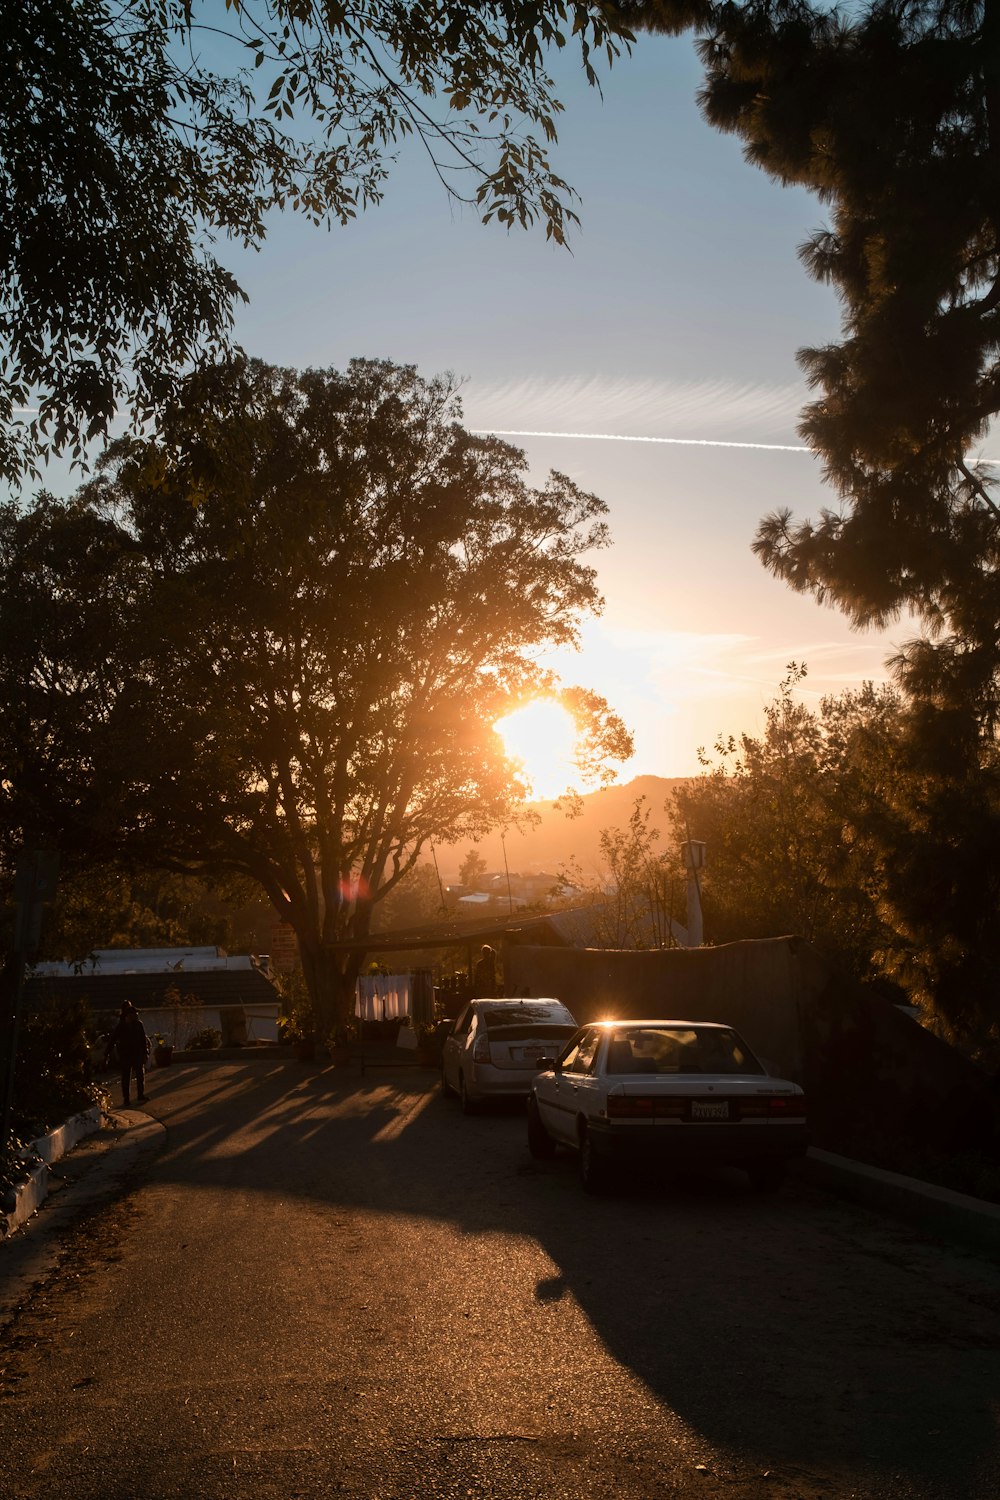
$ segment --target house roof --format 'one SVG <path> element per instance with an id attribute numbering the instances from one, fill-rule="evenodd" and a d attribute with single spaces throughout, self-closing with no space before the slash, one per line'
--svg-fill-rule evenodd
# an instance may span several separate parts
<path id="1" fill-rule="evenodd" d="M 275 1002 L 276 989 L 261 971 L 252 967 L 239 969 L 210 969 L 202 971 L 149 971 L 44 975 L 27 979 L 24 988 L 25 1009 L 35 1010 L 48 1003 L 84 999 L 92 1011 L 118 1010 L 127 999 L 141 1009 L 170 1007 L 172 1000 L 168 993 L 173 987 L 183 998 L 191 995 L 203 1006 L 213 1008 Z"/>
<path id="2" fill-rule="evenodd" d="M 578 947 L 603 946 L 600 935 L 601 927 L 606 926 L 609 903 L 598 901 L 575 907 L 536 915 L 512 914 L 490 918 L 484 909 L 480 917 L 446 921 L 391 933 L 380 932 L 364 940 L 333 945 L 338 952 L 362 951 L 375 953 L 437 948 L 504 939 L 512 942 L 550 944 Z M 645 947 L 656 948 L 660 943 L 650 922 L 647 930 L 640 925 L 639 930 Z M 672 922 L 673 941 L 680 946 L 687 946 L 687 931 L 678 922 Z"/>

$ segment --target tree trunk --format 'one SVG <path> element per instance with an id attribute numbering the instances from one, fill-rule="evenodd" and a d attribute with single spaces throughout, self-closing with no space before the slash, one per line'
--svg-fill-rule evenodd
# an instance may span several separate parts
<path id="1" fill-rule="evenodd" d="M 332 1036 L 336 1028 L 347 1024 L 354 1015 L 356 995 L 356 981 L 365 955 L 361 953 L 340 954 L 321 945 L 310 946 L 300 942 L 301 963 L 316 1022 L 317 1039 L 323 1043 Z"/>

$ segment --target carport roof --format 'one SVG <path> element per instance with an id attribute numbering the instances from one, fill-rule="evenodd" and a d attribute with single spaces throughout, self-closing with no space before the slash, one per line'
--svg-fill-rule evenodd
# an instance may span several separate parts
<path id="1" fill-rule="evenodd" d="M 432 949 L 537 933 L 539 937 L 552 931 L 552 912 L 531 917 L 513 916 L 502 919 L 494 917 L 490 922 L 482 918 L 473 922 L 450 921 L 434 926 L 406 929 L 391 933 L 377 933 L 366 939 L 336 943 L 330 946 L 337 952 L 369 952 Z"/>

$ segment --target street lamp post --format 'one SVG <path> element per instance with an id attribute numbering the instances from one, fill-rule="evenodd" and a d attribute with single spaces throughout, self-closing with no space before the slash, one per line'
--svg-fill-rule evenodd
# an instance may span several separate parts
<path id="1" fill-rule="evenodd" d="M 700 880 L 700 874 L 705 864 L 706 843 L 702 841 L 689 839 L 681 845 L 683 861 L 687 874 L 687 919 L 688 947 L 697 947 L 703 945 L 703 925 Z"/>

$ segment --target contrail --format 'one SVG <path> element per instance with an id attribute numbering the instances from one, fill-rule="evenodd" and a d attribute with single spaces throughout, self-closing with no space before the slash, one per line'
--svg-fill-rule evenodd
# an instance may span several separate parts
<path id="1" fill-rule="evenodd" d="M 811 452 L 809 448 L 803 445 L 774 444 L 740 441 L 628 435 L 624 434 L 529 430 L 480 429 L 470 429 L 478 435 L 508 436 L 663 444 L 763 450 L 772 451 Z"/>
<path id="2" fill-rule="evenodd" d="M 692 446 L 703 446 L 732 449 L 744 449 L 806 453 L 813 452 L 805 445 L 793 445 L 752 442 L 603 433 L 531 430 L 515 430 L 472 428 L 472 432 L 477 435 L 505 436 L 624 442 Z M 983 464 L 1000 464 L 1000 458 L 983 456 L 974 462 Z"/>

